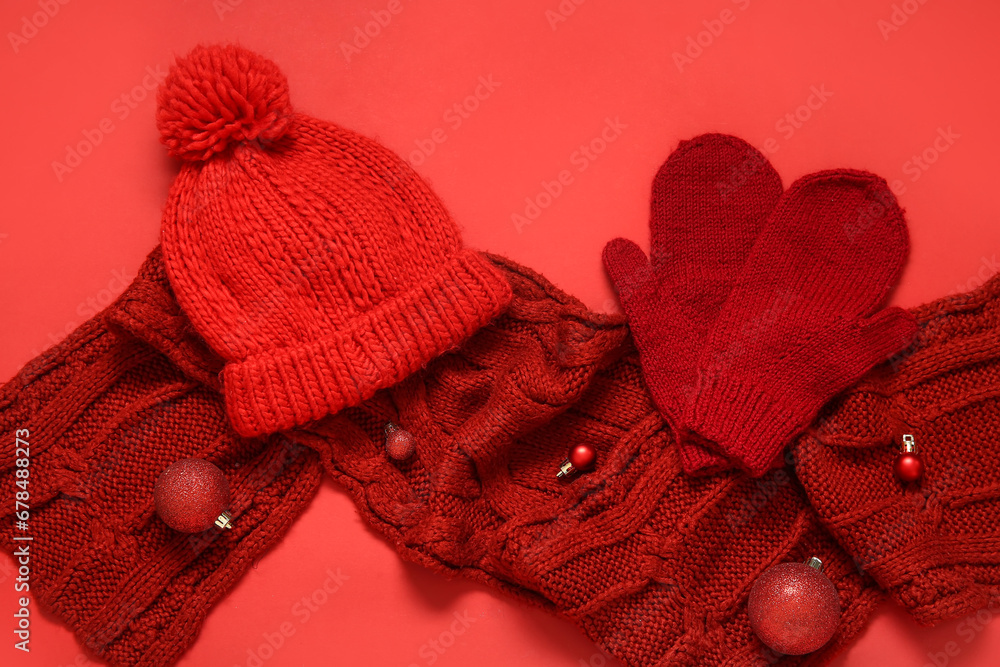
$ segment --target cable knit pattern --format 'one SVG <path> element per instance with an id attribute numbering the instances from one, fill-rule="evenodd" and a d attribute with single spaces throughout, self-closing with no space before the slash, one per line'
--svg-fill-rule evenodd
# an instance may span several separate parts
<path id="1" fill-rule="evenodd" d="M 222 362 L 199 340 L 171 294 L 158 249 L 148 257 L 135 281 L 115 303 L 30 363 L 0 389 L 0 487 L 16 489 L 15 431 L 26 428 L 30 434 L 30 528 L 26 534 L 14 529 L 14 503 L 5 503 L 0 514 L 0 544 L 8 552 L 29 543 L 32 569 L 31 596 L 39 605 L 66 624 L 89 653 L 113 665 L 172 665 L 192 643 L 211 607 L 230 590 L 252 563 L 278 541 L 316 493 L 322 472 L 315 453 L 278 435 L 265 439 L 238 438 L 227 424 L 216 376 Z M 234 529 L 190 535 L 174 532 L 155 515 L 152 489 L 159 473 L 176 459 L 202 457 L 218 465 L 228 477 L 233 495 Z M 34 536 L 33 542 L 13 542 L 18 533 Z"/>
<path id="2" fill-rule="evenodd" d="M 354 407 L 267 441 L 236 438 L 228 428 L 211 379 L 224 362 L 206 348 L 175 303 L 158 254 L 154 250 L 135 282 L 110 309 L 30 364 L 0 391 L 0 430 L 9 448 L 15 428 L 31 428 L 37 600 L 75 631 L 82 644 L 113 665 L 170 665 L 189 647 L 211 606 L 282 532 L 315 493 L 321 464 L 348 489 L 363 517 L 405 557 L 443 573 L 473 578 L 519 600 L 570 618 L 598 643 L 630 665 L 824 665 L 862 630 L 880 594 L 823 529 L 787 469 L 759 481 L 733 471 L 704 479 L 682 474 L 673 434 L 650 401 L 622 319 L 594 314 L 534 273 L 499 257 L 484 257 L 516 292 L 503 316 L 408 379 Z M 751 632 L 745 608 L 750 585 L 773 563 L 822 557 L 845 613 L 832 642 L 815 654 L 796 658 L 773 655 Z M 153 514 L 152 487 L 160 470 L 177 458 L 197 455 L 217 462 L 235 490 L 235 528 L 206 541 L 172 532 Z M 554 474 L 571 442 L 589 442 L 600 452 L 597 470 L 562 483 Z M 416 435 L 417 454 L 397 463 L 386 455 L 383 428 L 389 419 Z M 12 532 L 12 515 L 0 517 L 5 536 Z M 2 469 L 3 482 L 11 485 L 14 468 Z"/>
<path id="3" fill-rule="evenodd" d="M 228 416 L 238 434 L 254 436 L 302 425 L 369 398 L 377 389 L 395 384 L 433 358 L 458 345 L 498 314 L 510 299 L 510 289 L 496 269 L 477 252 L 463 248 L 458 229 L 440 200 L 402 159 L 378 143 L 337 126 L 293 111 L 288 102 L 287 81 L 273 62 L 240 46 L 198 47 L 172 67 L 159 92 L 157 122 L 168 151 L 184 160 L 170 191 L 163 218 L 161 238 L 168 275 L 180 303 L 199 334 L 224 361 L 223 386 Z"/>
<path id="4" fill-rule="evenodd" d="M 862 567 L 923 625 L 960 617 L 1000 604 L 1000 465 L 992 447 L 1000 438 L 1000 275 L 973 292 L 941 299 L 914 310 L 920 330 L 913 346 L 877 369 L 827 407 L 807 434 L 800 438 L 794 449 L 797 471 L 823 522 Z M 906 486 L 894 477 L 893 466 L 904 433 L 913 435 L 926 469 L 922 481 Z"/>
<path id="5" fill-rule="evenodd" d="M 348 489 L 364 518 L 406 558 L 448 574 L 461 574 L 574 620 L 597 643 L 629 665 L 824 665 L 861 631 L 881 594 L 821 526 L 788 468 L 760 481 L 733 470 L 710 478 L 683 474 L 673 434 L 648 397 L 637 358 L 622 319 L 594 314 L 534 273 L 503 258 L 491 257 L 513 287 L 511 307 L 457 350 L 436 359 L 423 370 L 357 406 L 288 433 L 288 437 L 317 449 L 327 470 Z M 767 650 L 751 631 L 745 605 L 752 583 L 768 566 L 785 561 L 803 561 L 815 554 L 838 589 L 844 613 L 838 632 L 826 647 L 806 657 L 784 657 Z M 554 476 L 570 444 L 587 441 L 599 451 L 596 470 L 562 482 Z M 393 461 L 385 451 L 383 427 L 388 420 L 413 433 L 417 455 L 404 462 Z"/>

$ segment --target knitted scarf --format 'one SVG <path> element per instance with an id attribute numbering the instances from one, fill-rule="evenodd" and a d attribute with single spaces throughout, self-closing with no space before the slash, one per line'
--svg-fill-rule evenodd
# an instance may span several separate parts
<path id="1" fill-rule="evenodd" d="M 17 428 L 30 431 L 35 600 L 71 627 L 82 644 L 113 665 L 170 665 L 190 645 L 210 608 L 282 533 L 315 493 L 321 466 L 348 489 L 363 517 L 404 557 L 449 575 L 467 576 L 528 604 L 542 607 L 574 621 L 598 644 L 630 665 L 823 665 L 862 630 L 881 594 L 822 526 L 789 467 L 757 480 L 735 472 L 697 479 L 683 474 L 672 434 L 649 399 L 623 319 L 595 314 L 533 272 L 500 257 L 487 257 L 509 281 L 515 296 L 506 311 L 457 350 L 442 355 L 411 377 L 363 403 L 306 427 L 263 439 L 240 439 L 226 422 L 216 375 L 221 364 L 197 337 L 173 298 L 158 251 L 153 251 L 133 285 L 112 306 L 24 369 L 0 391 L 0 426 L 4 447 L 12 450 Z M 768 566 L 818 555 L 839 592 L 844 617 L 836 635 L 822 650 L 808 656 L 783 657 L 764 647 L 750 629 L 745 604 L 750 585 Z M 177 535 L 153 511 L 152 486 L 160 469 L 185 455 L 206 457 L 226 471 L 236 496 L 233 531 Z M 587 442 L 597 448 L 600 466 L 565 482 L 554 476 L 570 443 Z M 394 461 L 384 451 L 384 425 L 391 420 L 415 436 L 418 452 L 406 462 Z M 8 509 L 0 518 L 4 548 L 11 552 L 14 517 Z M 12 489 L 17 470 L 11 450 L 0 477 Z"/>
<path id="2" fill-rule="evenodd" d="M 914 344 L 831 403 L 793 449 L 799 476 L 823 523 L 854 558 L 859 569 L 867 572 L 923 625 L 1000 608 L 1000 463 L 991 448 L 1000 438 L 1000 279 L 998 275 L 973 292 L 947 297 L 913 310 L 921 330 Z M 903 435 L 913 435 L 926 470 L 920 482 L 904 486 L 892 472 Z"/>
<path id="3" fill-rule="evenodd" d="M 0 486 L 11 494 L 22 489 L 15 482 L 26 479 L 28 515 L 23 525 L 13 502 L 4 503 L 0 515 L 0 543 L 9 554 L 28 547 L 30 597 L 69 627 L 86 650 L 112 665 L 165 665 L 174 663 L 194 640 L 208 612 L 262 554 L 275 545 L 318 490 L 322 471 L 314 452 L 281 436 L 249 440 L 237 437 L 227 423 L 216 377 L 220 363 L 194 333 L 169 289 L 158 248 L 146 260 L 133 284 L 107 309 L 31 362 L 0 389 Z M 191 535 L 174 532 L 154 514 L 153 487 L 158 474 L 175 459 L 201 457 L 218 465 L 229 479 L 233 500 L 234 529 Z"/>

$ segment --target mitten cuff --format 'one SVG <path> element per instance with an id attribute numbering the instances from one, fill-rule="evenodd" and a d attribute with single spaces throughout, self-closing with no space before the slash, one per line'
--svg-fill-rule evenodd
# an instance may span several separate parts
<path id="1" fill-rule="evenodd" d="M 706 445 L 727 456 L 755 477 L 763 474 L 774 466 L 775 458 L 794 437 L 806 428 L 821 406 L 819 402 L 814 406 L 797 405 L 787 398 L 762 388 L 759 382 L 723 374 L 707 378 L 703 372 L 700 386 L 686 413 L 684 421 L 685 432 L 682 439 Z"/>

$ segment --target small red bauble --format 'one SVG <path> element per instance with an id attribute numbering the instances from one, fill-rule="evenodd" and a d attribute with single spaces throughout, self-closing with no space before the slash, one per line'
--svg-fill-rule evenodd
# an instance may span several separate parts
<path id="1" fill-rule="evenodd" d="M 156 481 L 154 489 L 154 499 L 156 511 L 160 518 L 172 528 L 181 532 L 192 533 L 204 531 L 219 522 L 220 527 L 229 528 L 227 510 L 231 501 L 229 483 L 223 472 L 215 465 L 202 459 L 190 458 L 177 461 L 165 469 Z"/>
<path id="2" fill-rule="evenodd" d="M 900 453 L 895 460 L 894 465 L 894 472 L 898 479 L 905 483 L 910 483 L 918 481 L 923 476 L 923 463 L 917 452 L 917 447 L 914 439 L 912 435 L 907 434 L 903 436 L 903 442 Z"/>
<path id="3" fill-rule="evenodd" d="M 762 642 L 777 652 L 787 655 L 801 655 L 815 651 L 827 643 L 837 629 L 841 613 L 837 591 L 832 583 L 820 570 L 822 562 L 812 557 L 808 563 L 782 563 L 769 568 L 755 582 L 749 594 L 748 609 L 751 626 Z"/>
<path id="4" fill-rule="evenodd" d="M 572 448 L 568 455 L 568 459 L 575 469 L 582 471 L 586 471 L 591 469 L 594 465 L 596 461 L 596 452 L 592 446 L 585 444 L 579 444 Z"/>
<path id="5" fill-rule="evenodd" d="M 894 465 L 894 470 L 897 477 L 902 481 L 908 483 L 917 481 L 923 476 L 923 464 L 921 460 L 918 456 L 911 454 L 900 454 L 896 459 Z"/>
<path id="6" fill-rule="evenodd" d="M 593 447 L 587 444 L 580 444 L 570 448 L 566 460 L 562 463 L 556 477 L 562 479 L 578 472 L 584 472 L 593 468 L 596 462 L 596 452 Z"/>
<path id="7" fill-rule="evenodd" d="M 385 442 L 386 451 L 389 457 L 395 460 L 405 460 L 411 457 L 415 451 L 415 440 L 410 432 L 397 426 L 391 422 L 386 425 L 385 430 L 386 441 Z"/>

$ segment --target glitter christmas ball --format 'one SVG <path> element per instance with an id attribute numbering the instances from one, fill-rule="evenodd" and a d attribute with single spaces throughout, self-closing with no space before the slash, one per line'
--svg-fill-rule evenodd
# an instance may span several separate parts
<path id="1" fill-rule="evenodd" d="M 388 456 L 395 460 L 405 460 L 411 457 L 415 451 L 415 440 L 410 432 L 391 423 L 385 427 L 386 440 L 385 445 Z"/>
<path id="2" fill-rule="evenodd" d="M 181 532 L 192 533 L 204 531 L 213 525 L 223 512 L 227 510 L 231 500 L 229 482 L 221 470 L 213 464 L 202 459 L 190 458 L 176 461 L 164 470 L 157 480 L 154 489 L 154 497 L 156 512 L 167 525 Z"/>
<path id="3" fill-rule="evenodd" d="M 749 595 L 748 608 L 751 626 L 762 642 L 778 652 L 787 655 L 801 655 L 815 651 L 827 643 L 838 627 L 841 611 L 837 591 L 833 584 L 816 566 L 800 563 L 782 563 L 769 568 L 755 582 Z"/>

